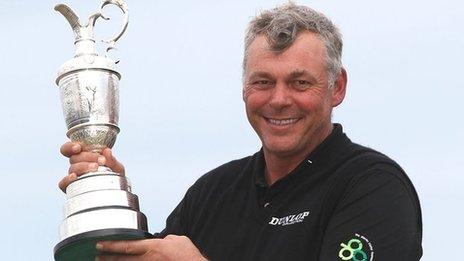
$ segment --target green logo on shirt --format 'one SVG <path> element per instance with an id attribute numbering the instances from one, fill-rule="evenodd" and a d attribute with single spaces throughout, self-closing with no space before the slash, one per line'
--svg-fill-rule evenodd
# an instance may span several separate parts
<path id="1" fill-rule="evenodd" d="M 343 243 L 339 244 L 342 248 L 339 252 L 339 256 L 342 260 L 363 261 L 367 261 L 367 254 L 361 249 L 363 249 L 363 245 L 361 241 L 357 239 L 350 239 L 347 244 Z"/>
<path id="2" fill-rule="evenodd" d="M 340 243 L 341 248 L 339 251 L 338 255 L 341 260 L 348 261 L 373 261 L 374 257 L 374 252 L 372 243 L 364 236 L 357 233 L 355 233 L 353 238 L 349 239 L 347 243 Z"/>

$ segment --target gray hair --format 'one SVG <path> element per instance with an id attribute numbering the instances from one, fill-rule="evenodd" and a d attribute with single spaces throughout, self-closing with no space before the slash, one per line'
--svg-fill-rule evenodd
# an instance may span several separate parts
<path id="1" fill-rule="evenodd" d="M 326 62 L 329 87 L 332 87 L 342 69 L 342 64 L 341 60 L 343 43 L 341 35 L 337 27 L 324 15 L 308 7 L 295 4 L 291 2 L 270 10 L 265 10 L 251 21 L 246 32 L 245 41 L 245 46 L 243 62 L 243 75 L 245 75 L 247 58 L 248 52 L 248 48 L 258 35 L 265 35 L 270 46 L 273 51 L 279 52 L 283 51 L 292 45 L 299 33 L 305 30 L 316 33 L 324 43 L 326 48 Z"/>

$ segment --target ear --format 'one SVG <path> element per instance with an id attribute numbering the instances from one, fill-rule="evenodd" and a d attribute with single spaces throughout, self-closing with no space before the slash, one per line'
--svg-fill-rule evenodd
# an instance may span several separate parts
<path id="1" fill-rule="evenodd" d="M 345 97 L 346 92 L 347 80 L 347 74 L 346 69 L 342 68 L 340 73 L 332 88 L 332 107 L 335 107 L 342 103 Z"/>

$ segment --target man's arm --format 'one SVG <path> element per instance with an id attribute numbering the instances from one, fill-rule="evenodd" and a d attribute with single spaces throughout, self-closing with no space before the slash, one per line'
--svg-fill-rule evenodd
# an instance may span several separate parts
<path id="1" fill-rule="evenodd" d="M 335 210 L 326 230 L 319 260 L 344 260 L 381 261 L 385 260 L 408 261 L 419 260 L 422 254 L 421 242 L 422 234 L 422 228 L 419 203 L 416 198 L 414 189 L 406 179 L 401 178 L 399 171 L 392 168 L 391 170 L 379 169 L 373 169 L 349 185 L 346 193 Z"/>

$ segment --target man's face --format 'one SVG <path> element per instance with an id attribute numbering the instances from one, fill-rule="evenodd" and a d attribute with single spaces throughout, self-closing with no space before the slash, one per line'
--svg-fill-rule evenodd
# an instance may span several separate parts
<path id="1" fill-rule="evenodd" d="M 345 93 L 344 84 L 342 91 L 336 83 L 333 89 L 329 89 L 328 82 L 328 75 L 326 69 L 326 53 L 324 43 L 313 32 L 302 32 L 289 48 L 282 52 L 275 52 L 270 49 L 265 36 L 258 36 L 249 46 L 246 66 L 243 96 L 245 103 L 248 120 L 261 139 L 265 151 L 280 156 L 286 157 L 307 152 L 322 141 L 331 131 L 332 127 L 331 120 L 331 112 L 333 107 L 342 102 Z"/>

